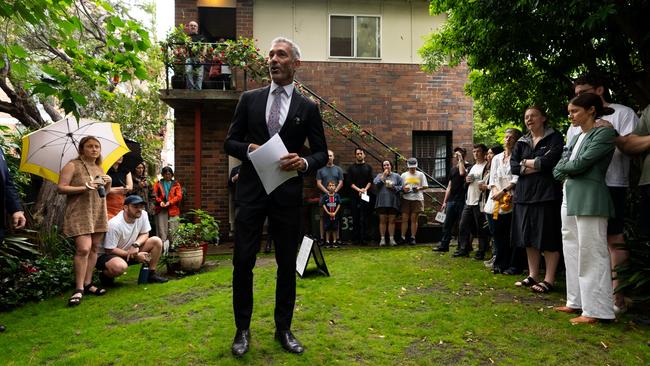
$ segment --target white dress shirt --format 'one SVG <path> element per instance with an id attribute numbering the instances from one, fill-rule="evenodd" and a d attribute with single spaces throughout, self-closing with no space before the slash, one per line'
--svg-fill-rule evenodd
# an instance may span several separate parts
<path id="1" fill-rule="evenodd" d="M 280 86 L 272 82 L 270 88 L 269 94 L 267 100 L 265 114 L 265 118 L 268 123 L 271 107 L 275 98 L 280 96 L 281 100 L 281 106 L 279 116 L 279 123 L 282 127 L 287 116 L 291 102 L 294 87 L 293 83 L 283 86 L 285 93 L 278 96 L 273 96 L 273 91 L 280 87 Z"/>

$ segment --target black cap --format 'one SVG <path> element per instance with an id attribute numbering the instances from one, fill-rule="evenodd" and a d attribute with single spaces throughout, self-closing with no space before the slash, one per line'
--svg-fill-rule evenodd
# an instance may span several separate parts
<path id="1" fill-rule="evenodd" d="M 125 198 L 124 205 L 133 205 L 142 204 L 146 202 L 140 197 L 141 196 L 136 195 L 132 195 Z"/>

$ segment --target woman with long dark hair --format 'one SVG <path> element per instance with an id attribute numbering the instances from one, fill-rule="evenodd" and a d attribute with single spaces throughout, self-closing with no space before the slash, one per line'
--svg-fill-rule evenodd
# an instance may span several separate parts
<path id="1" fill-rule="evenodd" d="M 107 216 L 109 220 L 120 212 L 124 206 L 124 201 L 127 195 L 133 188 L 132 173 L 122 166 L 123 157 L 120 157 L 112 166 L 109 170 L 108 173 L 112 180 L 111 188 L 106 198 L 107 210 Z"/>
<path id="2" fill-rule="evenodd" d="M 58 185 L 58 192 L 67 196 L 67 203 L 64 216 L 63 234 L 67 237 L 74 238 L 76 249 L 74 259 L 75 281 L 75 290 L 68 302 L 68 306 L 75 306 L 80 304 L 83 294 L 104 295 L 106 290 L 92 284 L 92 277 L 97 258 L 97 251 L 108 228 L 107 222 L 105 194 L 111 187 L 111 176 L 105 175 L 101 167 L 101 145 L 98 139 L 89 135 L 81 139 L 78 147 L 79 157 L 66 164 L 61 172 Z"/>
<path id="3" fill-rule="evenodd" d="M 569 143 L 563 157 L 554 169 L 554 174 L 557 179 L 565 182 L 564 198 L 562 208 L 562 222 L 563 248 L 566 270 L 567 300 L 565 305 L 554 309 L 566 313 L 577 313 L 582 311 L 582 315 L 569 320 L 574 324 L 583 323 L 591 323 L 615 318 L 613 306 L 611 271 L 607 240 L 607 226 L 608 218 L 614 216 L 614 206 L 605 179 L 606 173 L 615 148 L 614 140 L 618 134 L 613 128 L 595 128 L 594 124 L 599 117 L 614 113 L 613 109 L 603 106 L 601 98 L 597 94 L 585 93 L 574 97 L 567 106 L 572 125 L 581 127 L 581 133 L 573 138 Z"/>

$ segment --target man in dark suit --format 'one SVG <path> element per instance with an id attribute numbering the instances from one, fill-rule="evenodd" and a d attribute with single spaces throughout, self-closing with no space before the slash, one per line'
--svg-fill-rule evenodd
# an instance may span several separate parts
<path id="1" fill-rule="evenodd" d="M 22 210 L 14 184 L 9 172 L 4 155 L 0 148 L 0 202 L 2 206 L 1 208 L 3 215 L 0 219 L 0 243 L 4 240 L 5 221 L 4 216 L 5 213 L 11 215 L 11 224 L 13 228 L 19 229 L 24 227 L 26 223 L 26 219 Z M 0 332 L 3 332 L 5 329 L 4 325 L 0 325 Z"/>
<path id="2" fill-rule="evenodd" d="M 233 355 L 240 356 L 248 351 L 250 340 L 250 323 L 253 307 L 253 270 L 260 242 L 264 220 L 268 217 L 271 237 L 276 245 L 275 255 L 278 266 L 277 275 L 275 313 L 276 337 L 286 351 L 300 354 L 304 349 L 290 331 L 296 293 L 296 254 L 301 238 L 300 223 L 303 183 L 302 177 L 321 168 L 329 160 L 319 107 L 294 89 L 293 79 L 296 68 L 300 66 L 300 50 L 296 44 L 286 38 L 276 38 L 272 42 L 267 61 L 272 82 L 270 86 L 243 93 L 237 106 L 225 143 L 226 153 L 242 161 L 235 200 L 239 207 L 235 223 L 235 244 L 233 260 L 233 306 L 237 330 L 232 346 Z M 298 176 L 287 180 L 272 192 L 267 194 L 249 158 L 248 154 L 269 140 L 275 133 L 279 134 L 289 153 L 280 159 L 280 169 L 287 171 L 298 171 Z M 308 139 L 311 154 L 302 156 L 298 154 L 302 149 Z"/>

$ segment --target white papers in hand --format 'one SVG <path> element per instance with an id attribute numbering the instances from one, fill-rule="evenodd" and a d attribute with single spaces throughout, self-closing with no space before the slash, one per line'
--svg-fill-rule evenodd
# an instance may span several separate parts
<path id="1" fill-rule="evenodd" d="M 369 202 L 370 200 L 370 198 L 368 194 L 364 193 L 361 194 L 361 199 L 366 202 Z"/>
<path id="2" fill-rule="evenodd" d="M 298 175 L 296 171 L 284 171 L 280 169 L 280 158 L 288 154 L 286 147 L 278 134 L 276 134 L 254 151 L 250 152 L 249 157 L 262 183 L 267 194 L 269 194 L 285 181 Z"/>

